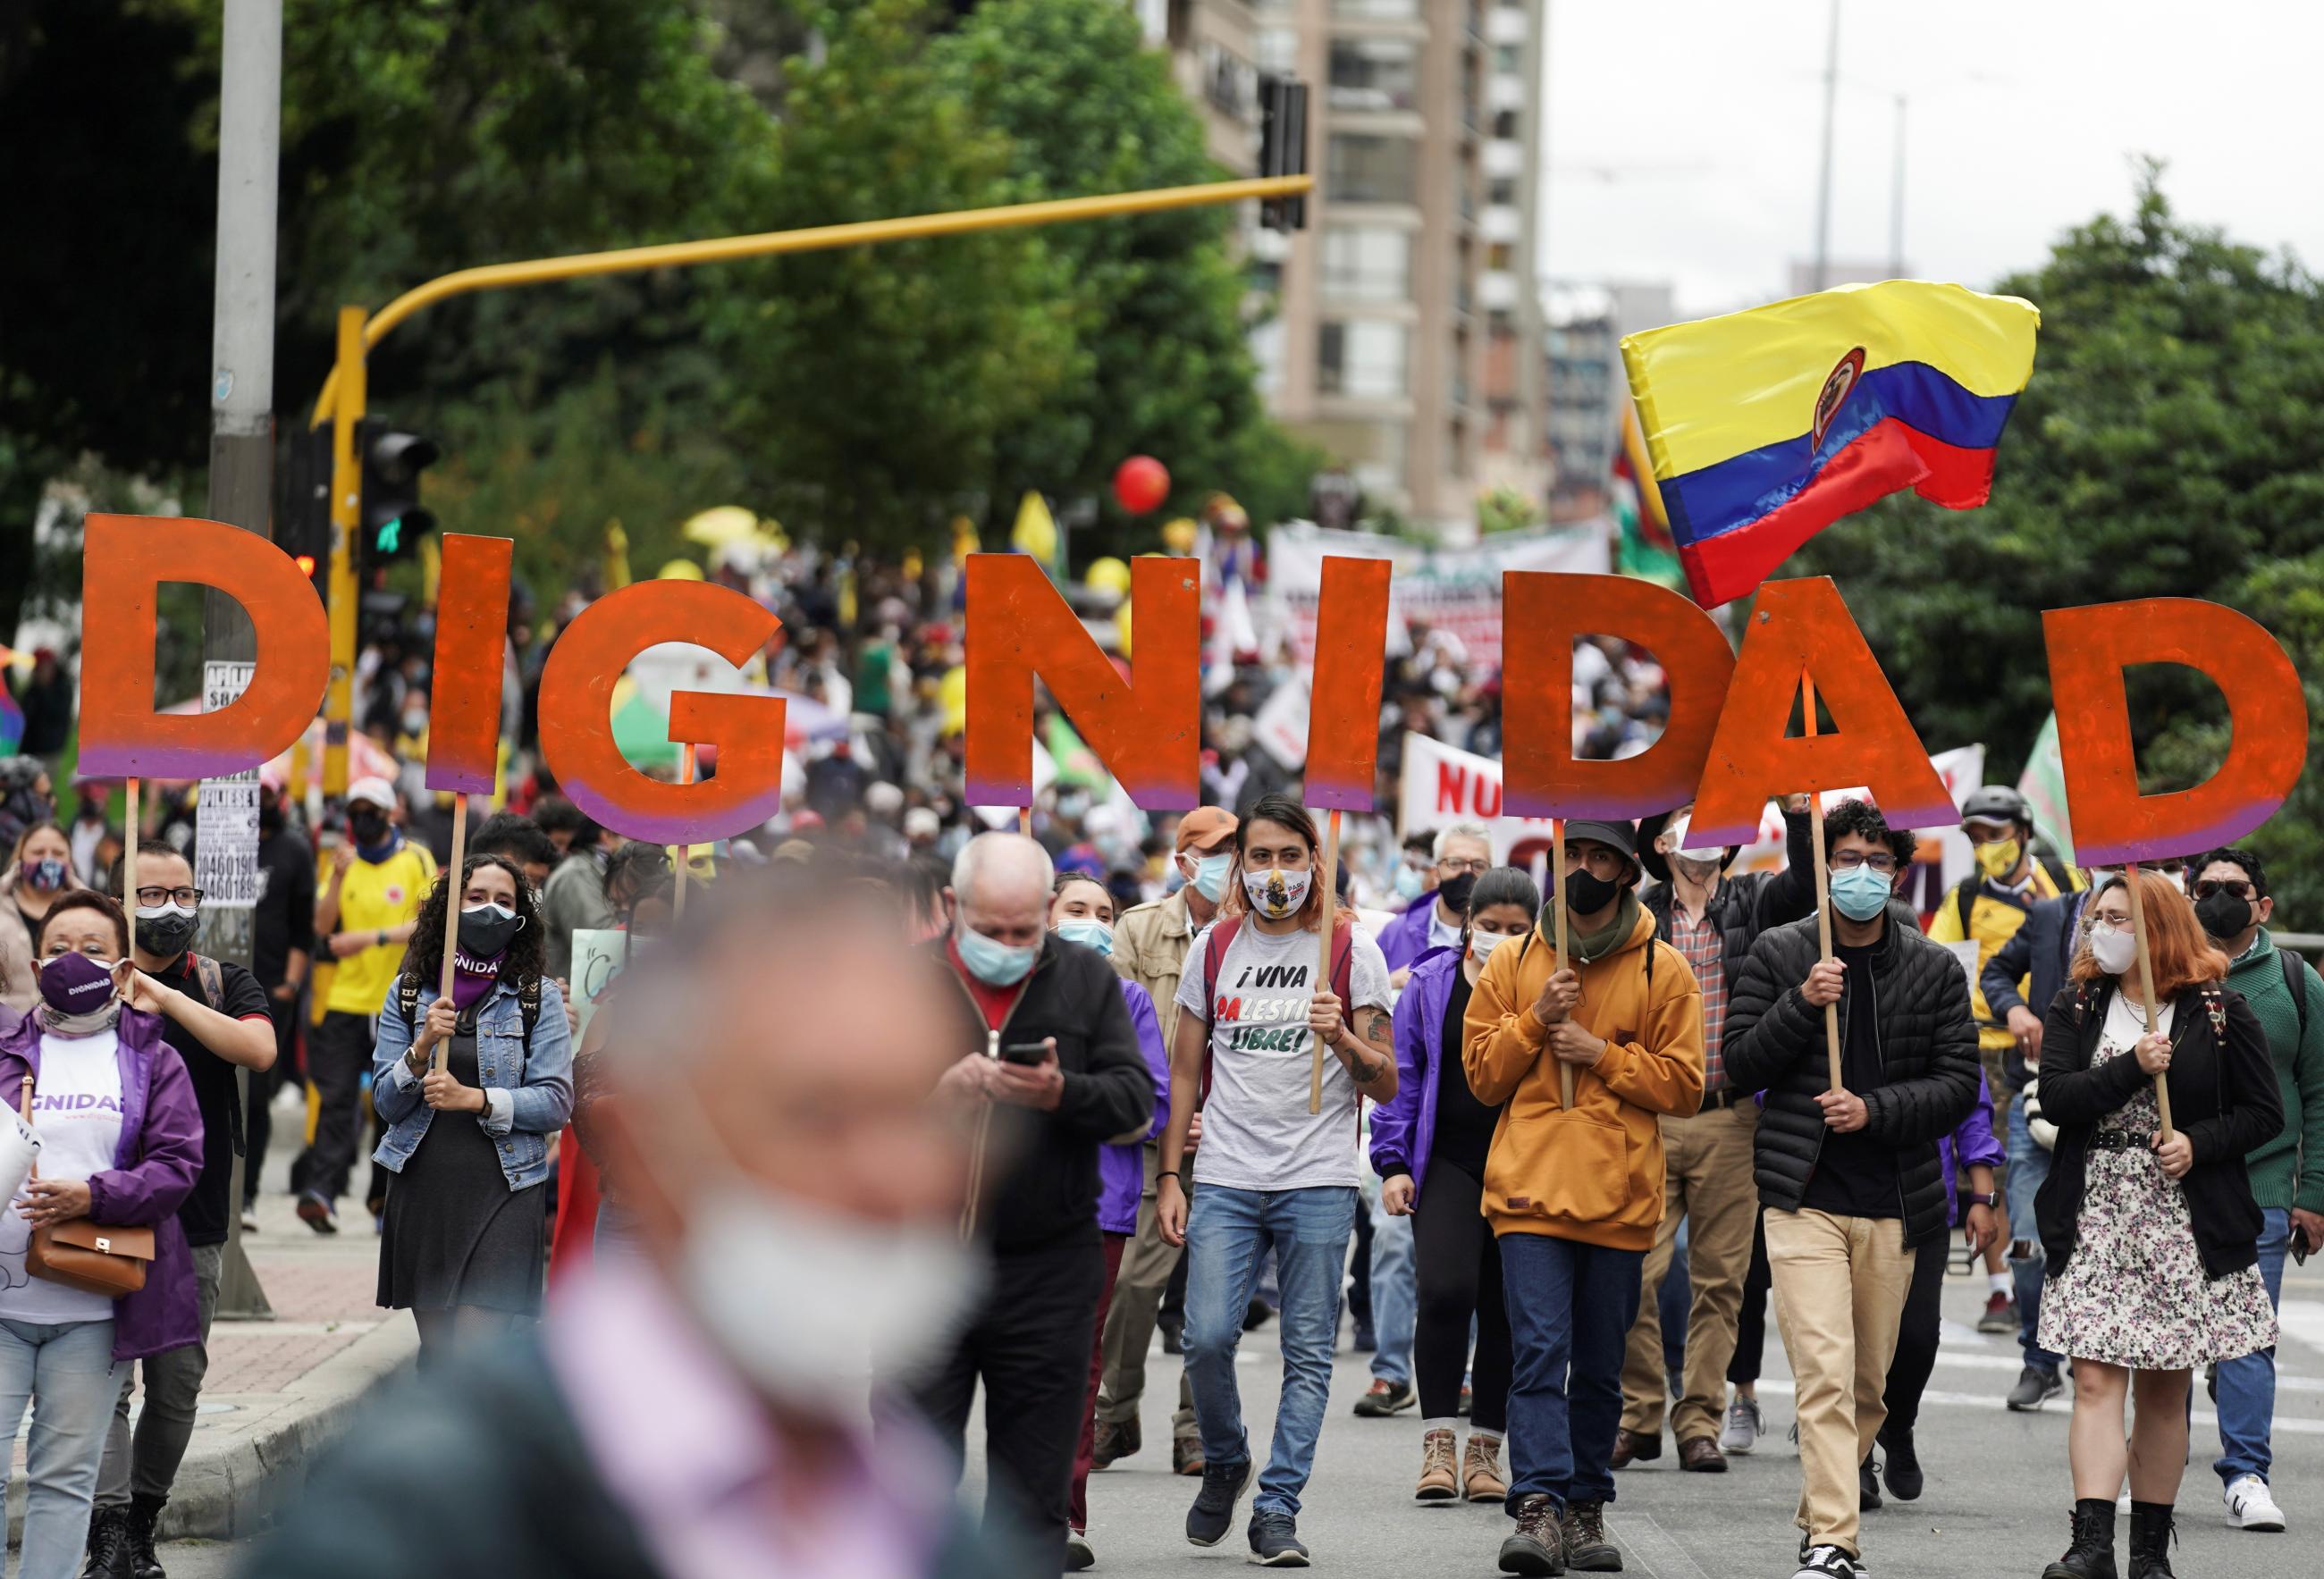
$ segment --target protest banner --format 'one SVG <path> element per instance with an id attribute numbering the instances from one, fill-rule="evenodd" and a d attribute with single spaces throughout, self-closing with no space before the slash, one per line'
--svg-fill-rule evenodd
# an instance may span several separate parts
<path id="1" fill-rule="evenodd" d="M 1276 528 L 1268 537 L 1267 600 L 1271 626 L 1286 643 L 1288 656 L 1302 666 L 1312 665 L 1325 557 L 1386 558 L 1393 567 L 1388 635 L 1392 644 L 1401 644 L 1406 625 L 1416 620 L 1458 638 L 1476 669 L 1487 673 L 1499 664 L 1503 636 L 1503 583 L 1508 572 L 1605 573 L 1610 566 L 1606 539 L 1595 531 L 1547 529 L 1495 534 L 1471 548 L 1434 547 L 1378 534 L 1331 529 L 1295 521 Z"/>

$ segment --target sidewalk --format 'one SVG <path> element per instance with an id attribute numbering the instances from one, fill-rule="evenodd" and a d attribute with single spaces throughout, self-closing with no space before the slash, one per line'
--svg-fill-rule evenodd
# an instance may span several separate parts
<path id="1" fill-rule="evenodd" d="M 300 1119 L 286 1104 L 278 1114 L 257 1233 L 244 1235 L 243 1244 L 274 1313 L 274 1320 L 217 1320 L 208 1339 L 209 1364 L 194 1434 L 160 1528 L 165 1538 L 243 1537 L 259 1529 L 281 1498 L 297 1491 L 311 1456 L 344 1428 L 350 1414 L 371 1387 L 407 1366 L 417 1351 L 416 1329 L 408 1312 L 388 1312 L 375 1306 L 378 1243 L 359 1198 L 348 1202 L 339 1235 L 319 1236 L 298 1219 L 287 1190 L 288 1161 L 297 1152 Z M 13 1545 L 20 1530 L 23 1502 L 23 1433 L 20 1429 L 8 1496 L 9 1539 Z M 367 1166 L 357 1169 L 357 1189 L 368 1177 Z"/>

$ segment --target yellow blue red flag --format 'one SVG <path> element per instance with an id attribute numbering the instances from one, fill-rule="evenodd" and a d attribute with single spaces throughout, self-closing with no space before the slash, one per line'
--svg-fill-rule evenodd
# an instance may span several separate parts
<path id="1" fill-rule="evenodd" d="M 2031 303 L 1945 284 L 1895 280 L 1833 289 L 1727 316 L 1626 335 L 1621 346 L 1661 500 L 1694 598 L 1707 608 L 1748 594 L 1807 538 L 1839 518 L 1907 486 L 1946 508 L 1974 509 L 1988 499 L 1998 440 L 2032 369 L 2040 314 Z"/>

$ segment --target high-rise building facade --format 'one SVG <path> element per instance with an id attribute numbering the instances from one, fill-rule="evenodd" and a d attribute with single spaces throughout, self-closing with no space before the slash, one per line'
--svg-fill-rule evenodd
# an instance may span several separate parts
<path id="1" fill-rule="evenodd" d="M 1539 180 L 1540 0 L 1139 0 L 1150 31 L 1160 22 L 1190 92 L 1213 117 L 1213 146 L 1231 170 L 1249 171 L 1255 144 L 1249 128 L 1239 135 L 1214 85 L 1250 69 L 1294 74 L 1311 85 L 1309 160 L 1319 179 L 1305 230 L 1287 238 L 1254 231 L 1249 249 L 1270 309 L 1253 334 L 1270 407 L 1288 427 L 1321 447 L 1361 486 L 1370 503 L 1458 530 L 1474 520 L 1479 495 L 1498 486 L 1543 498 L 1548 480 L 1535 238 Z"/>

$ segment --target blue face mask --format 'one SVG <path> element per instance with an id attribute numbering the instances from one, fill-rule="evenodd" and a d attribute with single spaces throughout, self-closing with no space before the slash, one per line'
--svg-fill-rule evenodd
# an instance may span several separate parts
<path id="1" fill-rule="evenodd" d="M 1190 879 L 1192 886 L 1207 900 L 1217 904 L 1225 890 L 1225 884 L 1233 861 L 1231 851 L 1198 858 L 1194 864 L 1194 871 Z"/>
<path id="2" fill-rule="evenodd" d="M 1425 891 L 1423 873 L 1409 865 L 1400 865 L 1395 877 L 1394 888 L 1397 895 L 1407 903 L 1418 897 Z"/>
<path id="3" fill-rule="evenodd" d="M 1061 920 L 1054 930 L 1059 937 L 1089 948 L 1102 955 L 1111 956 L 1113 950 L 1113 933 L 1111 928 L 1102 922 L 1088 917 L 1073 917 Z"/>
<path id="4" fill-rule="evenodd" d="M 1834 905 L 1848 918 L 1858 922 L 1868 922 L 1881 913 L 1892 895 L 1891 878 L 1865 865 L 1834 872 L 1830 878 L 1830 895 Z"/>
<path id="5" fill-rule="evenodd" d="M 1023 979 L 1035 965 L 1039 950 L 1038 947 L 1011 948 L 963 925 L 956 930 L 954 941 L 964 965 L 981 981 L 991 987 L 1010 987 Z"/>

